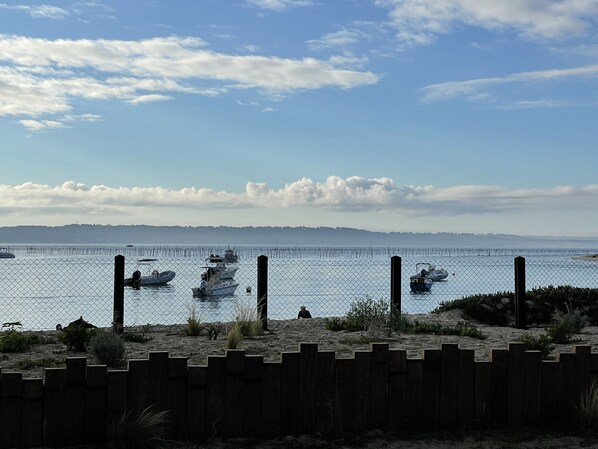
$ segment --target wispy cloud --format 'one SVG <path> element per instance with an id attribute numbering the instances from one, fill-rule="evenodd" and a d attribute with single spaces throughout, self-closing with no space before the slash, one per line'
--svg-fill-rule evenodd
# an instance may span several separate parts
<path id="1" fill-rule="evenodd" d="M 101 121 L 103 117 L 92 114 L 83 114 L 81 115 L 66 115 L 56 120 L 44 120 L 24 119 L 19 121 L 23 126 L 34 132 L 38 132 L 47 131 L 53 129 L 67 128 L 71 127 L 71 124 L 77 122 L 94 122 Z"/>
<path id="2" fill-rule="evenodd" d="M 374 0 L 376 4 L 389 10 L 389 17 L 396 30 L 396 36 L 401 46 L 405 47 L 430 44 L 440 35 L 451 33 L 460 26 L 470 26 L 498 32 L 508 31 L 517 33 L 522 39 L 537 40 L 552 40 L 582 35 L 590 32 L 596 26 L 595 18 L 598 13 L 598 0 L 571 0 L 549 1 L 523 0 L 503 0 L 495 2 L 464 0 Z"/>
<path id="3" fill-rule="evenodd" d="M 358 30 L 343 29 L 338 31 L 329 33 L 319 39 L 315 39 L 307 41 L 308 47 L 312 50 L 319 50 L 335 48 L 346 48 L 359 42 L 364 37 L 364 33 Z"/>
<path id="4" fill-rule="evenodd" d="M 501 85 L 520 83 L 537 83 L 550 81 L 567 80 L 576 78 L 585 79 L 593 79 L 598 78 L 598 64 L 580 67 L 515 73 L 502 77 L 485 78 L 441 83 L 426 86 L 422 89 L 424 102 L 446 101 L 461 98 L 471 101 L 487 100 L 490 96 L 490 90 Z M 527 105 L 528 107 L 551 106 L 558 106 L 566 103 L 550 100 L 516 100 L 513 104 Z"/>
<path id="5" fill-rule="evenodd" d="M 241 89 L 253 89 L 263 94 L 275 97 L 299 91 L 321 89 L 327 87 L 347 89 L 375 83 L 380 79 L 376 74 L 355 69 L 356 59 L 343 57 L 324 60 L 311 58 L 295 59 L 254 55 L 233 55 L 208 51 L 206 42 L 198 38 L 184 37 L 157 38 L 135 41 L 107 40 L 53 40 L 16 36 L 0 35 L 0 116 L 23 116 L 23 120 L 57 120 L 43 115 L 70 114 L 75 99 L 117 99 L 133 104 L 169 99 L 173 93 L 181 93 L 214 96 Z"/>
<path id="6" fill-rule="evenodd" d="M 44 4 L 40 5 L 31 5 L 21 4 L 11 5 L 3 3 L 0 3 L 0 9 L 12 10 L 22 12 L 27 14 L 33 18 L 41 18 L 59 20 L 64 19 L 69 16 L 69 12 L 66 10 L 59 7 Z"/>
<path id="7" fill-rule="evenodd" d="M 315 0 L 247 0 L 247 5 L 255 7 L 265 10 L 278 12 L 287 10 L 293 8 L 311 6 L 315 4 Z"/>

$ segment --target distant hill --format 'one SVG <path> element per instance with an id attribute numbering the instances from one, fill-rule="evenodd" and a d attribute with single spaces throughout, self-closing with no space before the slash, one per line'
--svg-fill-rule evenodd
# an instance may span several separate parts
<path id="1" fill-rule="evenodd" d="M 533 237 L 503 234 L 433 233 L 375 232 L 350 228 L 310 227 L 219 227 L 202 226 L 198 227 L 131 225 L 82 225 L 75 224 L 56 227 L 34 226 L 0 227 L 0 244 L 151 244 L 174 245 L 237 245 L 268 246 L 272 245 L 315 246 L 365 246 L 410 247 L 467 248 L 580 248 L 587 249 L 598 248 L 598 238 Z"/>

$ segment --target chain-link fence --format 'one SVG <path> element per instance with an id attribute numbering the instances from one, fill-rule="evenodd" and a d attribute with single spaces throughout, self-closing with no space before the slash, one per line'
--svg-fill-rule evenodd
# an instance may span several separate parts
<path id="1" fill-rule="evenodd" d="M 21 322 L 24 329 L 54 329 L 57 323 L 64 325 L 82 316 L 97 326 L 108 327 L 112 324 L 115 287 L 115 256 L 82 255 L 66 256 L 46 255 L 42 257 L 22 257 L 0 261 L 0 323 Z M 305 305 L 314 317 L 344 316 L 355 299 L 368 297 L 390 301 L 391 285 L 391 257 L 339 258 L 298 257 L 268 257 L 268 319 L 295 319 L 300 306 Z M 204 258 L 178 254 L 163 257 L 140 267 L 136 256 L 126 256 L 125 277 L 130 277 L 135 270 L 175 271 L 175 277 L 165 285 L 158 286 L 124 287 L 124 325 L 186 323 L 192 307 L 203 322 L 226 322 L 234 319 L 240 306 L 257 305 L 257 258 L 240 259 L 232 282 L 237 285 L 232 295 L 195 297 L 192 289 L 199 287 L 206 264 Z M 514 257 L 510 255 L 475 255 L 421 259 L 417 253 L 401 259 L 400 294 L 403 314 L 427 314 L 443 302 L 475 294 L 514 291 Z M 577 287 L 598 287 L 598 261 L 581 260 L 561 255 L 543 255 L 536 257 L 526 257 L 526 289 L 552 285 L 571 285 Z M 445 280 L 433 283 L 430 292 L 415 293 L 410 290 L 409 277 L 415 274 L 418 262 L 429 262 L 449 272 Z"/>

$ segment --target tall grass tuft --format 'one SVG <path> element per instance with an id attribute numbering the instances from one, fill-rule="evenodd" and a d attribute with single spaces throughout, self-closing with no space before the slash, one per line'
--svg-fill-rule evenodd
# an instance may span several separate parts
<path id="1" fill-rule="evenodd" d="M 225 345 L 225 349 L 236 349 L 241 341 L 242 341 L 243 337 L 242 331 L 236 322 L 229 331 L 226 340 Z"/>
<path id="2" fill-rule="evenodd" d="M 111 449 L 160 449 L 166 447 L 167 442 L 164 437 L 166 433 L 167 415 L 167 411 L 154 411 L 150 405 L 138 414 L 134 414 L 130 411 L 126 413 L 108 429 L 107 438 L 107 446 Z"/>
<path id="3" fill-rule="evenodd" d="M 189 316 L 187 319 L 187 325 L 184 330 L 185 334 L 189 336 L 199 336 L 204 329 L 204 327 L 201 323 L 201 321 L 197 313 L 195 305 L 191 305 L 189 308 Z"/>
<path id="4" fill-rule="evenodd" d="M 263 329 L 262 324 L 259 318 L 258 311 L 255 305 L 251 301 L 245 300 L 238 300 L 235 305 L 236 316 L 235 323 L 235 327 L 237 327 L 242 336 L 249 337 L 263 334 Z"/>
<path id="5" fill-rule="evenodd" d="M 579 399 L 579 403 L 576 406 L 578 422 L 581 428 L 585 430 L 598 430 L 598 380 L 594 379 L 588 389 L 582 393 Z"/>

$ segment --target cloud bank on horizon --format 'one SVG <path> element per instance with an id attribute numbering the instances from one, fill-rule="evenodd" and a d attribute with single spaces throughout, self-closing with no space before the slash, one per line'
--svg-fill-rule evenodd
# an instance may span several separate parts
<path id="1" fill-rule="evenodd" d="M 58 224 L 77 220 L 158 224 L 252 224 L 258 209 L 262 219 L 290 225 L 355 225 L 374 230 L 438 230 L 522 233 L 544 235 L 597 234 L 590 223 L 598 218 L 598 188 L 592 171 L 598 161 L 595 115 L 598 99 L 598 0 L 501 0 L 366 0 L 341 4 L 311 0 L 243 0 L 171 3 L 161 0 L 142 5 L 124 4 L 115 0 L 24 1 L 0 2 L 0 130 L 6 167 L 0 182 L 0 225 L 39 222 Z"/>

